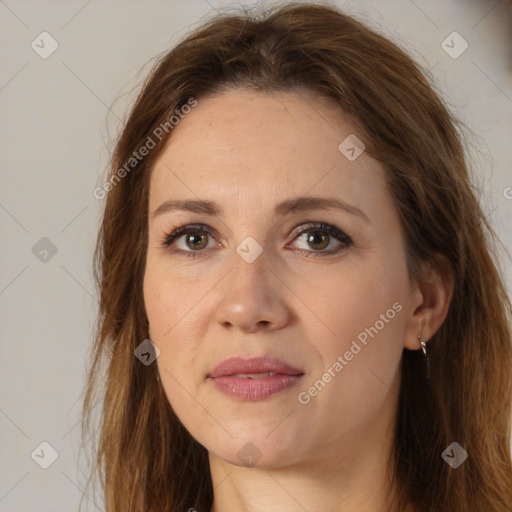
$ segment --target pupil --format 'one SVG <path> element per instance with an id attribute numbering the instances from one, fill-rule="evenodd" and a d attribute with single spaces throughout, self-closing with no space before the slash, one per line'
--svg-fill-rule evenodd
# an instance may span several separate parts
<path id="1" fill-rule="evenodd" d="M 324 233 L 316 232 L 315 234 L 311 234 L 308 238 L 308 243 L 312 244 L 316 244 L 320 243 L 321 245 L 321 240 L 318 240 L 319 237 L 324 239 L 324 243 L 327 240 L 328 236 Z M 316 247 L 320 249 L 321 249 L 325 248 L 328 244 L 323 243 L 322 247 Z"/>
<path id="2" fill-rule="evenodd" d="M 191 234 L 188 239 L 188 242 L 192 242 L 192 245 L 196 248 L 204 248 L 202 247 L 197 246 L 194 241 L 196 238 L 200 240 L 201 238 L 205 239 L 206 238 L 204 235 L 196 234 Z M 203 241 L 204 243 L 204 240 Z"/>

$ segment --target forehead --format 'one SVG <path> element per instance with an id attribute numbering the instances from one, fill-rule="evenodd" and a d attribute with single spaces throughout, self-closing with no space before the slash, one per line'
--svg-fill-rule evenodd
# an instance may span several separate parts
<path id="1" fill-rule="evenodd" d="M 377 195 L 385 193 L 383 170 L 376 161 L 363 152 L 357 159 L 350 161 L 338 147 L 350 135 L 356 133 L 353 124 L 344 116 L 336 105 L 328 100 L 306 93 L 287 92 L 267 94 L 233 89 L 213 97 L 198 99 L 198 104 L 174 127 L 167 145 L 154 166 L 151 179 L 150 204 L 154 207 L 170 197 L 176 199 L 198 197 L 238 202 L 238 206 L 248 203 L 250 208 L 272 206 L 284 198 L 308 195 L 335 195 L 356 202 L 361 209 L 375 200 Z"/>

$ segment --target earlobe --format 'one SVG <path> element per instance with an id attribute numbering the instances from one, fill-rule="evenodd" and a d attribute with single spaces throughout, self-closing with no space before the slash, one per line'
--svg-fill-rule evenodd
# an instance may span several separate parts
<path id="1" fill-rule="evenodd" d="M 441 326 L 447 317 L 454 289 L 454 283 L 453 274 L 450 272 L 431 269 L 427 277 L 418 282 L 417 288 L 412 296 L 414 304 L 404 342 L 404 346 L 411 350 L 417 350 L 422 348 L 419 341 L 420 337 L 425 341 L 430 340 Z"/>

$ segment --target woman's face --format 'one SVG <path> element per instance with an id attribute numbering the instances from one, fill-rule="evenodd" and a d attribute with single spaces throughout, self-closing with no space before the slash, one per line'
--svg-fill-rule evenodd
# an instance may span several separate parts
<path id="1" fill-rule="evenodd" d="M 175 126 L 169 143 L 152 171 L 149 202 L 149 239 L 144 284 L 144 296 L 151 338 L 161 352 L 156 361 L 165 393 L 176 414 L 192 436 L 208 449 L 211 455 L 239 465 L 270 467 L 344 457 L 357 458 L 382 449 L 382 439 L 391 436 L 399 387 L 400 361 L 404 346 L 415 347 L 408 320 L 413 309 L 400 223 L 385 184 L 383 167 L 346 138 L 355 132 L 327 100 L 296 93 L 266 94 L 235 90 L 202 100 Z M 167 247 L 162 243 L 174 229 L 188 225 L 197 231 L 181 231 Z M 173 209 L 168 201 L 193 201 L 188 209 Z M 325 207 L 327 198 L 338 202 L 343 207 Z M 229 358 L 242 358 L 221 367 L 217 366 Z M 253 358 L 270 358 L 281 362 L 258 360 Z"/>

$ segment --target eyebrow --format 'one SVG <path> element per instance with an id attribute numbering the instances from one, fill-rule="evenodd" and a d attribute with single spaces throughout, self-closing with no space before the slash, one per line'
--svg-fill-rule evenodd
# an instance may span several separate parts
<path id="1" fill-rule="evenodd" d="M 276 217 L 283 217 L 291 214 L 307 212 L 315 210 L 341 209 L 351 214 L 358 216 L 367 222 L 370 222 L 368 218 L 364 212 L 358 208 L 338 198 L 325 197 L 301 196 L 294 198 L 288 199 L 276 205 L 274 212 Z M 205 214 L 217 217 L 223 216 L 223 208 L 215 202 L 209 200 L 191 199 L 183 200 L 168 200 L 164 202 L 152 212 L 151 219 L 168 212 L 178 210 Z"/>

